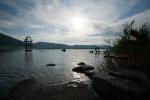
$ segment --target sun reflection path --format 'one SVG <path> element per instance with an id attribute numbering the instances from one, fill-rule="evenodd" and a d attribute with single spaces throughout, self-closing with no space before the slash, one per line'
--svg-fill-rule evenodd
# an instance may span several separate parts
<path id="1" fill-rule="evenodd" d="M 86 76 L 84 74 L 73 72 L 72 77 L 73 77 L 73 81 L 78 82 L 83 82 L 88 83 L 90 79 Z"/>

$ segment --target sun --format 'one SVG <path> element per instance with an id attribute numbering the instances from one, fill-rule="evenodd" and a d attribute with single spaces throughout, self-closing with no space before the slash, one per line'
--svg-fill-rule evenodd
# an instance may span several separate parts
<path id="1" fill-rule="evenodd" d="M 84 17 L 80 16 L 76 16 L 72 18 L 72 22 L 73 26 L 74 29 L 79 30 L 83 29 L 85 27 L 85 23 L 86 21 Z"/>

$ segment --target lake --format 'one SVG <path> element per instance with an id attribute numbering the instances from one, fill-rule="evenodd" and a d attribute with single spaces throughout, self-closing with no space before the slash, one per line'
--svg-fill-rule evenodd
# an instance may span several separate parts
<path id="1" fill-rule="evenodd" d="M 80 81 L 84 82 L 88 82 L 90 81 L 88 77 L 87 77 L 83 74 L 77 73 L 72 71 L 72 68 L 77 67 L 77 64 L 80 62 L 84 62 L 93 66 L 97 69 L 97 67 L 103 59 L 103 55 L 101 53 L 99 56 L 94 54 L 89 53 L 89 50 L 87 49 L 67 49 L 67 51 L 65 52 L 63 52 L 59 49 L 35 49 L 30 53 L 25 53 L 25 51 L 23 50 L 13 50 L 5 52 L 0 54 L 0 96 L 6 96 L 11 87 L 15 85 L 18 82 L 25 79 L 34 78 L 38 80 L 40 82 L 46 85 L 56 84 L 60 84 L 73 81 L 77 81 L 80 82 Z M 46 66 L 47 64 L 51 64 L 50 63 L 56 64 L 56 66 Z"/>

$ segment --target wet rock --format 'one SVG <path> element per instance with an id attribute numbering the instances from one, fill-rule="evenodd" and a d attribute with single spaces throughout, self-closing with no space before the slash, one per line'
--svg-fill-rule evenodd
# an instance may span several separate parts
<path id="1" fill-rule="evenodd" d="M 55 66 L 57 64 L 48 64 L 45 66 Z"/>
<path id="2" fill-rule="evenodd" d="M 149 90 L 147 86 L 146 87 L 145 82 L 143 85 L 142 80 L 140 83 L 138 78 L 138 83 L 136 78 L 136 81 L 131 78 L 131 79 L 126 78 L 128 77 L 123 77 L 123 79 L 121 75 L 121 79 L 117 76 L 116 78 L 116 75 L 110 75 L 110 73 L 101 71 L 101 72 L 98 73 L 91 78 L 92 80 L 93 87 L 97 94 L 104 100 L 149 100 L 150 98 L 149 94 Z"/>
<path id="3" fill-rule="evenodd" d="M 9 99 L 10 100 L 98 100 L 98 99 L 92 91 L 88 88 L 87 89 L 87 85 L 75 82 L 65 83 L 67 84 L 58 85 L 44 86 L 44 85 L 37 82 L 36 80 L 32 79 L 27 79 L 29 80 L 24 80 L 15 85 L 10 92 L 8 97 Z"/>
<path id="4" fill-rule="evenodd" d="M 90 78 L 92 78 L 95 74 L 95 72 L 93 71 L 88 71 L 90 70 L 84 72 L 84 74 Z"/>
<path id="5" fill-rule="evenodd" d="M 44 87 L 43 85 L 39 83 L 34 79 L 27 79 L 29 80 L 24 80 L 20 82 L 17 83 L 10 91 L 9 96 L 9 100 L 42 100 L 43 96 L 42 94 L 42 90 Z"/>
<path id="6" fill-rule="evenodd" d="M 86 71 L 90 70 L 94 70 L 94 67 L 93 67 L 89 65 L 81 65 L 78 67 L 76 67 L 71 70 L 73 71 L 83 73 Z"/>
<path id="7" fill-rule="evenodd" d="M 77 64 L 79 65 L 85 65 L 85 63 L 84 62 L 80 62 L 80 63 Z"/>

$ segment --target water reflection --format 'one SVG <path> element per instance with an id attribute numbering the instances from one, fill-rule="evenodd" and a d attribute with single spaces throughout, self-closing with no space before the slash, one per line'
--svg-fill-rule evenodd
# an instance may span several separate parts
<path id="1" fill-rule="evenodd" d="M 89 81 L 88 77 L 83 74 L 74 72 L 72 73 L 73 81 L 78 82 L 85 82 Z"/>
<path id="2" fill-rule="evenodd" d="M 24 62 L 25 66 L 33 66 L 33 54 L 30 52 L 25 52 L 24 57 Z"/>
<path id="3" fill-rule="evenodd" d="M 76 79 L 80 79 L 81 77 L 79 73 L 73 72 L 73 78 Z"/>
<path id="4" fill-rule="evenodd" d="M 84 75 L 79 73 L 73 72 L 72 71 L 73 68 L 76 67 L 79 62 L 84 62 L 91 65 L 96 67 L 97 66 L 96 63 L 99 63 L 103 60 L 102 55 L 96 56 L 94 54 L 90 54 L 88 51 L 90 50 L 81 50 L 83 49 L 75 50 L 68 50 L 65 53 L 60 50 L 45 49 L 43 50 L 34 50 L 30 53 L 25 53 L 24 50 L 22 50 L 12 51 L 5 54 L 1 54 L 0 59 L 0 94 L 5 90 L 17 83 L 17 82 L 22 80 L 25 79 L 33 78 L 37 79 L 46 84 L 57 84 L 61 83 L 74 81 L 78 82 L 85 81 L 83 82 L 88 82 L 89 80 L 89 78 Z M 57 65 L 52 67 L 50 66 L 45 66 L 50 63 L 53 63 Z"/>
<path id="5" fill-rule="evenodd" d="M 25 52 L 24 55 L 24 61 L 23 59 L 24 63 L 24 68 L 23 66 L 22 71 L 25 71 L 23 72 L 24 74 L 24 78 L 26 79 L 30 78 L 34 78 L 32 74 L 34 72 L 32 70 L 34 69 L 32 68 L 34 65 L 33 58 L 33 54 L 30 52 Z"/>

